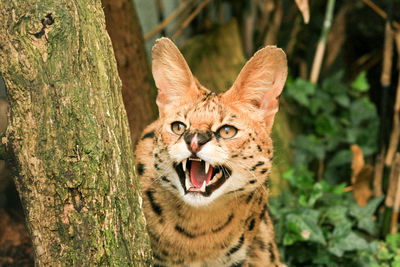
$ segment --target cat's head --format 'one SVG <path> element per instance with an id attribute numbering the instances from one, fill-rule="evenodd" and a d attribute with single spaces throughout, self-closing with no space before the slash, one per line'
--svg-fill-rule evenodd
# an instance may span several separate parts
<path id="1" fill-rule="evenodd" d="M 236 197 L 240 194 L 254 190 L 264 183 L 271 167 L 272 145 L 270 134 L 275 115 L 278 110 L 279 100 L 287 75 L 287 63 L 285 53 L 272 45 L 259 50 L 245 65 L 231 88 L 224 93 L 216 95 L 205 88 L 195 79 L 182 55 L 172 41 L 166 38 L 157 39 L 152 51 L 152 71 L 158 91 L 157 104 L 159 108 L 161 127 L 158 137 L 158 146 L 154 154 L 161 159 L 156 169 L 158 176 L 168 178 L 159 180 L 167 190 L 174 192 L 186 202 L 194 206 L 206 205 L 221 197 Z"/>

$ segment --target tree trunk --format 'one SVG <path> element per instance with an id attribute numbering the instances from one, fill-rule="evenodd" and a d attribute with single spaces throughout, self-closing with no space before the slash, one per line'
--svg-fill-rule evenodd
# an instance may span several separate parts
<path id="1" fill-rule="evenodd" d="M 14 179 L 24 207 L 27 225 L 33 242 L 36 266 L 149 266 L 151 258 L 150 248 L 145 228 L 145 220 L 140 206 L 141 198 L 138 181 L 134 173 L 134 161 L 127 119 L 121 96 L 121 86 L 109 37 L 105 31 L 104 18 L 100 1 L 78 0 L 0 0 L 0 71 L 5 81 L 10 107 L 7 137 L 2 140 L 7 146 L 13 157 L 17 175 Z"/>
<path id="2" fill-rule="evenodd" d="M 143 35 L 134 6 L 133 0 L 102 0 L 106 19 L 106 27 L 112 41 L 115 55 L 117 62 L 119 75 L 122 81 L 122 92 L 124 104 L 127 112 L 130 128 L 131 136 L 133 144 L 136 144 L 144 127 L 157 118 L 157 109 L 155 103 L 155 91 L 152 86 L 151 81 L 151 76 L 147 61 Z"/>

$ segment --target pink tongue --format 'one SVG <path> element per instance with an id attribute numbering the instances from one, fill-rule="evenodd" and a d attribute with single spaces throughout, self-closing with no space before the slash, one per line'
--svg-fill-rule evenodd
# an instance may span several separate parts
<path id="1" fill-rule="evenodd" d="M 205 168 L 204 161 L 200 162 L 201 161 L 192 161 L 191 164 L 190 177 L 191 183 L 194 187 L 199 188 L 201 187 L 204 181 L 206 181 L 206 184 L 210 181 L 212 173 L 212 167 L 211 165 L 207 174 L 205 172 Z"/>

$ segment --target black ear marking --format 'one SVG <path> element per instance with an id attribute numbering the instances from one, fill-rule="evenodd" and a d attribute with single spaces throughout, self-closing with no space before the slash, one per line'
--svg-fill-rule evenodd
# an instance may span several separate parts
<path id="1" fill-rule="evenodd" d="M 154 138 L 155 134 L 154 130 L 146 133 L 145 133 L 141 139 L 142 140 L 146 139 L 147 138 Z"/>
<path id="2" fill-rule="evenodd" d="M 139 162 L 137 166 L 138 174 L 141 175 L 144 173 L 144 164 L 143 164 Z"/>

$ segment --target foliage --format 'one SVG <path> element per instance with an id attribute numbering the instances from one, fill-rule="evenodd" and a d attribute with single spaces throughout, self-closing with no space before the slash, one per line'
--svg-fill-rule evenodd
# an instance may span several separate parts
<path id="1" fill-rule="evenodd" d="M 378 206 L 382 201 L 383 197 L 375 198 L 369 202 L 366 207 L 360 207 L 355 201 L 351 193 L 344 193 L 345 183 L 333 186 L 322 180 L 314 183 L 314 174 L 303 165 L 296 169 L 290 169 L 284 174 L 284 178 L 289 182 L 291 191 L 283 191 L 278 197 L 270 199 L 271 211 L 275 221 L 276 237 L 281 250 L 282 260 L 289 266 L 353 266 L 357 264 L 361 266 L 385 266 L 389 263 L 393 264 L 400 263 L 400 256 L 396 254 L 400 248 L 400 235 L 389 236 L 385 243 L 376 241 L 377 233 L 377 223 L 373 220 L 373 216 Z"/>
<path id="2" fill-rule="evenodd" d="M 373 216 L 384 197 L 374 198 L 364 208 L 358 205 L 350 192 L 344 193 L 345 186 L 351 176 L 350 167 L 352 158 L 350 147 L 354 143 L 360 146 L 365 156 L 371 155 L 377 151 L 377 139 L 379 120 L 375 106 L 367 97 L 369 86 L 365 73 L 361 73 L 349 86 L 341 82 L 344 73 L 340 72 L 323 80 L 320 86 L 300 78 L 294 79 L 288 78 L 285 100 L 296 110 L 295 117 L 302 126 L 302 133 L 295 138 L 292 145 L 295 149 L 294 168 L 288 170 L 283 177 L 289 182 L 289 191 L 285 190 L 278 196 L 270 200 L 271 212 L 275 220 L 276 235 L 284 262 L 291 266 L 397 266 L 400 256 L 396 255 L 400 246 L 400 236 L 391 236 L 384 242 L 378 240 L 378 226 Z M 321 177 L 315 178 L 317 167 Z"/>
<path id="3" fill-rule="evenodd" d="M 303 134 L 297 136 L 293 143 L 295 150 L 294 162 L 296 167 L 303 165 L 308 166 L 314 162 L 322 162 L 325 169 L 323 176 L 324 180 L 332 184 L 336 184 L 345 181 L 343 178 L 350 177 L 350 168 L 351 156 L 350 145 L 355 144 L 360 146 L 365 156 L 371 155 L 377 151 L 377 139 L 379 120 L 375 106 L 368 98 L 366 94 L 369 89 L 369 85 L 366 79 L 366 75 L 363 71 L 350 86 L 341 83 L 343 72 L 339 72 L 323 81 L 320 86 L 300 78 L 294 80 L 289 77 L 286 90 L 286 99 L 292 103 L 300 115 L 296 117 L 300 122 L 303 128 Z"/>

